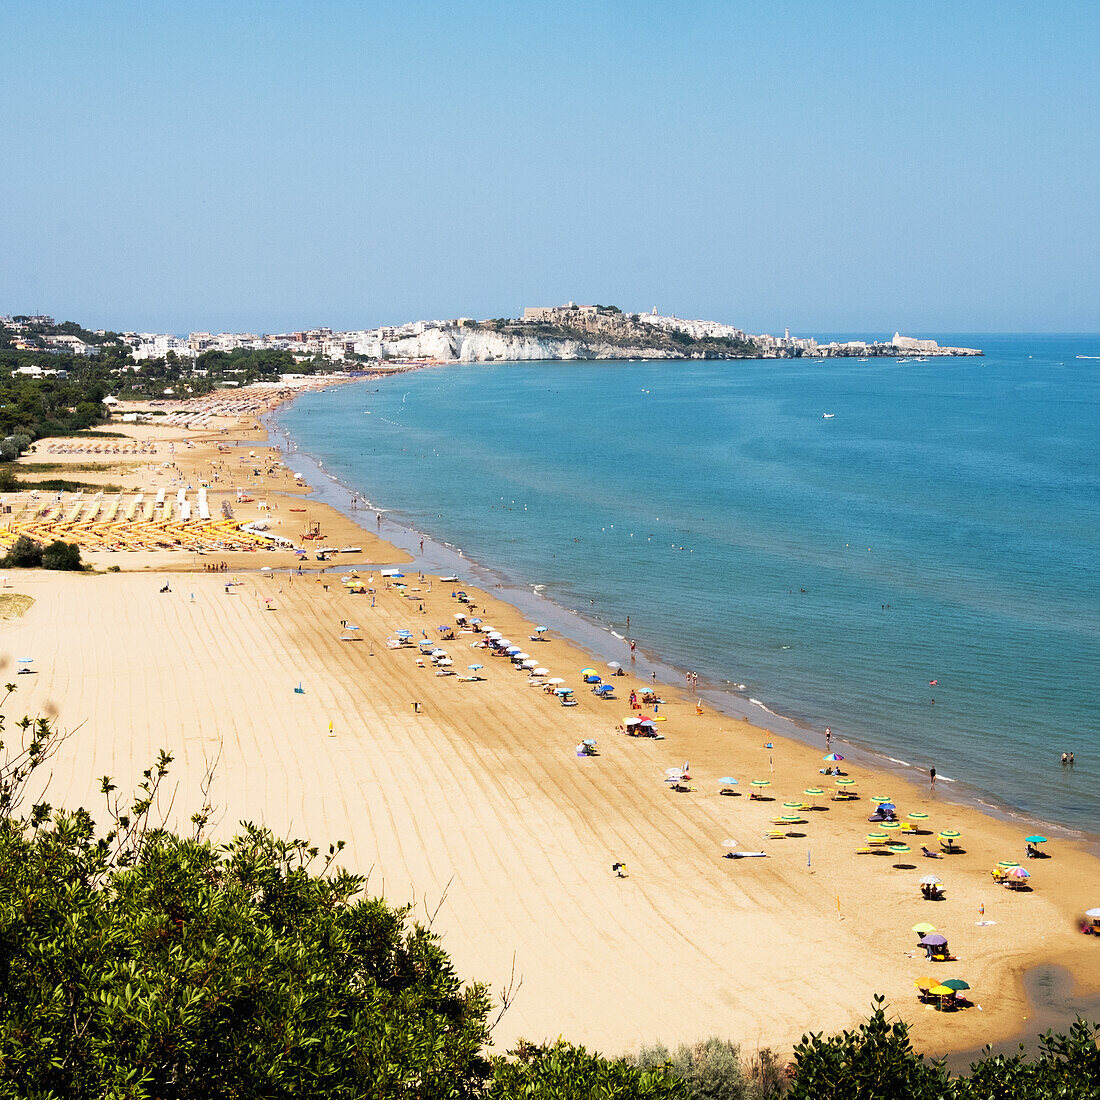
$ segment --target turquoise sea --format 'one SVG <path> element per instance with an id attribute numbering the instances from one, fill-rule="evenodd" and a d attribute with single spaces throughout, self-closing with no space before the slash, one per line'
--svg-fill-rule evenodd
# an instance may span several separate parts
<path id="1" fill-rule="evenodd" d="M 340 484 L 385 510 L 387 535 L 396 521 L 440 544 L 461 548 L 463 576 L 484 584 L 487 577 L 518 593 L 536 591 L 573 615 L 577 636 L 622 659 L 634 637 L 642 659 L 697 672 L 711 700 L 786 730 L 788 718 L 819 744 L 827 723 L 841 752 L 882 754 L 894 768 L 937 769 L 951 793 L 1095 835 L 1100 791 L 1100 588 L 1100 358 L 1100 336 L 939 335 L 940 343 L 984 348 L 985 358 L 928 360 L 536 363 L 447 366 L 307 394 L 279 411 L 274 426 Z M 1074 768 L 1060 765 L 1062 751 L 1075 752 Z"/>

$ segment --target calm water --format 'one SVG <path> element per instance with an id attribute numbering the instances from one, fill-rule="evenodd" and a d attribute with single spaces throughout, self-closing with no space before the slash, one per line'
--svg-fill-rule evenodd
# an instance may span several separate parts
<path id="1" fill-rule="evenodd" d="M 329 472 L 402 521 L 609 627 L 712 683 L 744 685 L 743 697 L 924 770 L 930 767 L 994 800 L 1056 822 L 1095 832 L 1100 773 L 1100 718 L 1095 683 L 1100 664 L 1100 598 L 1096 582 L 1100 542 L 1100 362 L 1074 357 L 1100 354 L 1100 337 L 943 337 L 941 341 L 985 348 L 986 358 L 898 364 L 894 361 L 478 364 L 441 368 L 306 395 L 279 413 L 279 425 Z M 1072 771 L 1058 763 L 1063 748 L 1077 754 Z"/>

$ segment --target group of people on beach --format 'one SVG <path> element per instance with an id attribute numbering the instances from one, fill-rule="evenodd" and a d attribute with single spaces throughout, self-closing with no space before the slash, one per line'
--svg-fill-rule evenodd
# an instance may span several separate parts
<path id="1" fill-rule="evenodd" d="M 223 561 L 215 563 L 204 563 L 204 572 L 223 572 L 228 571 L 228 563 L 223 560 Z"/>

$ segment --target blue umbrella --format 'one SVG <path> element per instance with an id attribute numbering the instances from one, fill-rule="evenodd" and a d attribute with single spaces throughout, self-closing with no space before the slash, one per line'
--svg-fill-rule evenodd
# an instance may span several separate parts
<path id="1" fill-rule="evenodd" d="M 1047 838 L 1040 835 L 1035 835 L 1024 838 L 1027 843 L 1043 843 L 1047 842 Z"/>
<path id="2" fill-rule="evenodd" d="M 598 742 L 594 739 L 588 738 L 590 739 L 584 739 L 582 743 L 589 746 L 595 746 Z"/>
<path id="3" fill-rule="evenodd" d="M 723 777 L 718 780 L 718 784 L 729 785 L 738 785 L 738 780 L 732 777 L 726 776 L 728 777 Z"/>
<path id="4" fill-rule="evenodd" d="M 475 664 L 468 666 L 469 670 L 477 671 L 482 669 L 484 667 L 480 664 Z"/>

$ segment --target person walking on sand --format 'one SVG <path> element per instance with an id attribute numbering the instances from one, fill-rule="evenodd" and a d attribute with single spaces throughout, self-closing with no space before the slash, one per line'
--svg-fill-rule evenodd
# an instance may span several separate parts
<path id="1" fill-rule="evenodd" d="M 825 740 L 826 748 L 829 749 L 831 742 L 831 737 L 832 735 L 830 727 L 825 727 Z"/>
<path id="2" fill-rule="evenodd" d="M 937 774 L 934 766 L 930 768 L 930 789 L 934 791 L 935 790 L 936 778 Z"/>

